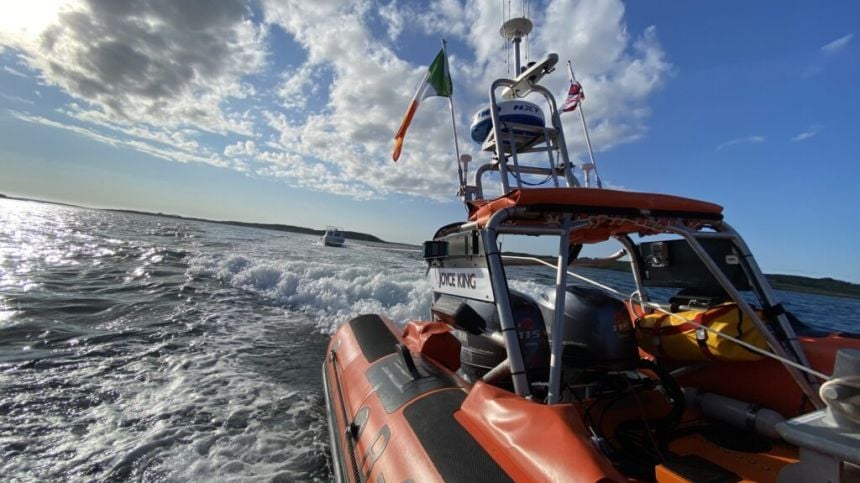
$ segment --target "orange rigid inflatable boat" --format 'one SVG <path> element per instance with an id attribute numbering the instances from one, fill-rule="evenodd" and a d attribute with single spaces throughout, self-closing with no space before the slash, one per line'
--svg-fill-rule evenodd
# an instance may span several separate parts
<path id="1" fill-rule="evenodd" d="M 532 28 L 530 20 L 516 17 L 503 24 L 502 33 L 517 48 L 516 79 L 496 79 L 489 91 L 489 108 L 479 112 L 471 133 L 490 158 L 468 182 L 468 159 L 460 160 L 460 194 L 470 213 L 466 220 L 444 226 L 423 247 L 432 294 L 431 320 L 398 323 L 372 313 L 347 321 L 332 335 L 322 369 L 329 423 L 333 474 L 337 482 L 526 481 L 712 481 L 860 481 L 860 338 L 843 335 L 813 336 L 779 302 L 741 236 L 723 219 L 722 208 L 716 204 L 668 195 L 602 190 L 594 163 L 583 166 L 584 186 L 573 173 L 554 96 L 539 83 L 558 61 L 557 54 L 520 68 L 518 43 Z M 552 238 L 558 252 L 551 258 L 501 252 L 501 236 Z M 584 246 L 617 243 L 616 254 L 602 259 L 581 257 Z M 516 290 L 523 278 L 555 282 L 541 292 Z M 619 282 L 622 272 L 585 268 L 628 261 L 627 282 Z M 485 177 L 498 181 L 497 197 L 484 198 Z M 532 188 L 527 177 L 544 176 L 549 188 Z M 545 266 L 550 276 L 537 274 Z"/>

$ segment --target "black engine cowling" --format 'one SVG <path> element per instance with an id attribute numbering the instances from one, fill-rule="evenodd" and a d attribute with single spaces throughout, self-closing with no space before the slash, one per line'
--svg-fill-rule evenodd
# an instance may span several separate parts
<path id="1" fill-rule="evenodd" d="M 634 330 L 628 311 L 623 303 L 595 289 L 578 286 L 568 286 L 565 301 L 564 317 L 562 335 L 562 363 L 564 367 L 577 370 L 588 369 L 611 370 L 631 370 L 635 368 L 639 357 Z M 549 290 L 540 296 L 539 304 L 551 338 L 555 335 L 551 333 L 555 310 L 555 290 Z"/>
<path id="2" fill-rule="evenodd" d="M 435 301 L 432 310 L 435 318 L 446 322 L 457 328 L 456 334 L 461 343 L 461 371 L 468 380 L 475 381 L 484 376 L 488 371 L 504 361 L 507 355 L 504 348 L 481 334 L 501 331 L 501 326 L 496 305 L 492 303 L 443 295 Z M 537 303 L 527 295 L 511 290 L 509 294 L 518 337 L 528 379 L 533 382 L 548 380 L 549 348 L 546 329 L 542 313 Z M 506 385 L 506 381 L 499 385 Z"/>

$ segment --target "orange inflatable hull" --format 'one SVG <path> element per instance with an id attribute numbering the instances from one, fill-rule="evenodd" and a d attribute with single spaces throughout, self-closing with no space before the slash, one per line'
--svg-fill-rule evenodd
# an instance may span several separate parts
<path id="1" fill-rule="evenodd" d="M 345 324 L 331 337 L 323 373 L 330 428 L 333 468 L 337 480 L 350 482 L 379 481 L 628 481 L 593 444 L 590 431 L 584 426 L 582 407 L 574 404 L 547 405 L 525 399 L 497 387 L 479 382 L 472 386 L 458 376 L 460 344 L 443 322 L 410 322 L 403 331 L 388 319 L 375 315 L 364 315 Z M 755 362 L 712 363 L 679 379 L 682 386 L 690 386 L 775 409 L 788 418 L 811 409 L 783 367 L 769 359 Z M 797 449 L 781 443 L 766 453 L 751 455 L 718 448 L 694 433 L 673 440 L 670 449 L 677 455 L 706 456 L 744 480 L 775 480 L 781 467 L 797 460 Z M 860 346 L 860 339 L 832 336 L 824 338 L 802 338 L 809 357 L 816 370 L 829 373 L 832 369 L 836 348 Z M 686 481 L 667 466 L 657 465 L 654 472 L 658 481 Z M 702 415 L 688 410 L 683 419 L 691 422 Z M 641 408 L 631 407 L 631 411 L 639 415 Z"/>

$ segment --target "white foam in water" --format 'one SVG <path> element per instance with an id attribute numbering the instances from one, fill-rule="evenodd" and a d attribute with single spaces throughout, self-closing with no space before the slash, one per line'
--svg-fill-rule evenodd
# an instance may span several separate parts
<path id="1" fill-rule="evenodd" d="M 325 424 L 318 410 L 321 403 L 317 395 L 294 391 L 283 385 L 261 379 L 259 373 L 243 371 L 236 346 L 223 345 L 211 353 L 159 357 L 154 359 L 143 357 L 124 366 L 121 374 L 104 373 L 102 382 L 121 384 L 122 397 L 84 409 L 77 419 L 86 423 L 79 428 L 66 428 L 62 416 L 56 419 L 53 454 L 76 454 L 75 458 L 62 463 L 55 470 L 55 475 L 84 475 L 91 468 L 98 468 L 99 479 L 118 480 L 159 480 L 169 475 L 169 481 L 222 481 L 230 479 L 264 481 L 277 477 L 284 481 L 307 479 L 308 472 L 319 471 L 320 457 L 324 452 Z M 93 391 L 99 391 L 98 383 L 89 383 Z M 10 468 L 24 474 L 29 468 Z"/>
<path id="2" fill-rule="evenodd" d="M 235 288 L 259 294 L 276 304 L 306 313 L 316 320 L 319 327 L 330 332 L 350 318 L 367 313 L 381 313 L 398 322 L 428 317 L 431 299 L 429 283 L 424 276 L 424 268 L 419 259 L 404 258 L 404 264 L 389 264 L 385 266 L 378 261 L 379 255 L 371 251 L 353 255 L 348 264 L 329 259 L 263 261 L 236 254 L 225 257 L 213 256 L 199 256 L 190 263 L 189 274 L 214 276 L 225 284 Z M 384 252 L 385 256 L 392 257 L 392 253 Z"/>

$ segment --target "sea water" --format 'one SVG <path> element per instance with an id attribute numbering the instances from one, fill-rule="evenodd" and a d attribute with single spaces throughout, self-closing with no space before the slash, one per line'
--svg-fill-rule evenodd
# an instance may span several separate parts
<path id="1" fill-rule="evenodd" d="M 327 428 L 320 374 L 328 335 L 348 318 L 364 313 L 384 313 L 397 322 L 429 316 L 429 286 L 419 251 L 354 241 L 343 248 L 323 247 L 316 238 L 304 235 L 155 216 L 95 210 L 15 200 L 0 200 L 0 481 L 89 480 L 196 481 L 229 480 L 328 481 L 330 477 Z M 787 307 L 816 328 L 851 331 L 860 326 L 860 304 L 857 300 L 779 292 Z M 535 295 L 552 283 L 552 276 L 535 268 L 515 268 L 511 287 Z M 585 273 L 611 280 L 622 290 L 632 289 L 627 276 L 585 269 Z"/>

